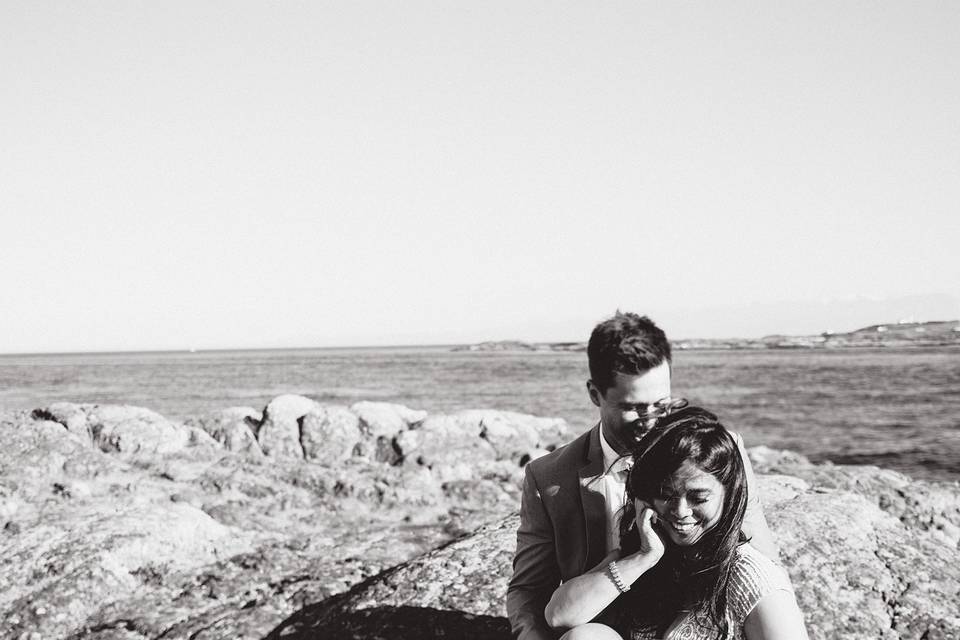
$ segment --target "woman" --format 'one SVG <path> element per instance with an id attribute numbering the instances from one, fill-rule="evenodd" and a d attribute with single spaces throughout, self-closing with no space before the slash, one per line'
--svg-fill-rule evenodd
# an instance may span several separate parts
<path id="1" fill-rule="evenodd" d="M 740 531 L 747 500 L 744 467 L 735 441 L 712 413 L 697 407 L 688 407 L 664 417 L 636 444 L 635 463 L 627 479 L 627 502 L 621 518 L 621 547 L 589 572 L 562 584 L 554 593 L 544 612 L 548 623 L 555 628 L 569 628 L 561 640 L 603 639 L 764 640 L 808 640 L 787 572 L 751 547 Z M 592 622 L 600 613 L 609 624 Z"/>

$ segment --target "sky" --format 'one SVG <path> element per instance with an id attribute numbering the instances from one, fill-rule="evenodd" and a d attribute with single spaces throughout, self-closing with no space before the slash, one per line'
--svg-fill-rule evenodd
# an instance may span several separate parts
<path id="1" fill-rule="evenodd" d="M 579 341 L 617 308 L 648 314 L 674 337 L 739 337 L 846 330 L 888 321 L 960 319 L 960 2 L 745 3 L 559 2 L 180 2 L 0 0 L 0 77 L 5 97 L 0 107 L 0 353 L 466 343 L 487 340 Z"/>

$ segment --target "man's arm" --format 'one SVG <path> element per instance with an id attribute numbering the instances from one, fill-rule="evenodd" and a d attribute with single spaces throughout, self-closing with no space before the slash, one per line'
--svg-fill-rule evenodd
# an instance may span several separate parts
<path id="1" fill-rule="evenodd" d="M 750 540 L 750 544 L 776 563 L 780 564 L 779 549 L 774 540 L 762 510 L 758 484 L 742 438 L 739 434 L 734 433 L 733 435 L 740 452 L 746 476 L 748 492 L 748 499 L 746 512 L 742 527 L 743 532 Z"/>
<path id="2" fill-rule="evenodd" d="M 560 574 L 556 559 L 556 548 L 553 528 L 542 501 L 538 486 L 531 470 L 531 465 L 526 465 L 520 513 L 520 524 L 517 534 L 517 547 L 513 563 L 514 571 L 507 590 L 507 611 L 513 636 L 519 640 L 554 640 L 556 635 L 545 622 L 544 609 L 553 592 L 560 583 Z"/>

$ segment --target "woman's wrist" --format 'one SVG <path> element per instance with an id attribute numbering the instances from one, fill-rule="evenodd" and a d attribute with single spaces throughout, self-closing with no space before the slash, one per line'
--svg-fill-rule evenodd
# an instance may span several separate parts
<path id="1" fill-rule="evenodd" d="M 648 555 L 640 552 L 624 555 L 615 561 L 620 576 L 624 583 L 628 587 L 642 575 L 652 568 L 656 564 L 656 560 L 652 560 Z"/>

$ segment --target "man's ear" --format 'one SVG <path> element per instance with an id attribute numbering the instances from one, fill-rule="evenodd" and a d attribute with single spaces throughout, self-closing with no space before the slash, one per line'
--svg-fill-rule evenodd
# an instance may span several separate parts
<path id="1" fill-rule="evenodd" d="M 599 389 L 593 382 L 592 380 L 588 380 L 586 383 L 588 394 L 593 404 L 600 408 L 601 404 L 601 400 L 603 396 L 602 392 Z"/>

